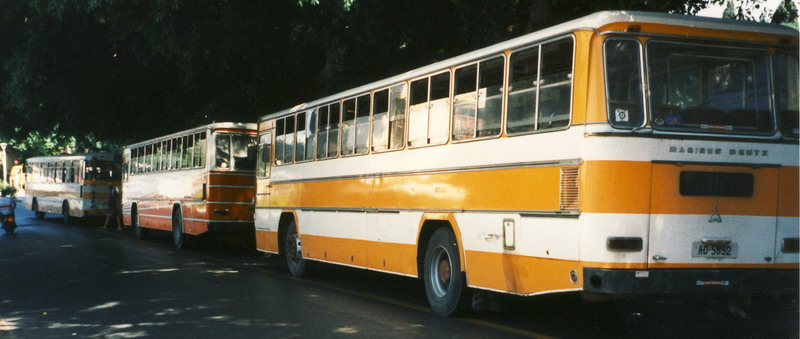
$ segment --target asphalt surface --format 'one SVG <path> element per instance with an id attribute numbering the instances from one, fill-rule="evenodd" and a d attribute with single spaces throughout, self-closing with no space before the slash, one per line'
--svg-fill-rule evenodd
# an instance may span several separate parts
<path id="1" fill-rule="evenodd" d="M 37 220 L 19 204 L 17 211 L 19 226 L 15 235 L 0 235 L 0 338 L 128 338 L 145 337 L 168 338 L 413 337 L 483 338 L 508 337 L 574 338 L 601 337 L 640 338 L 644 337 L 763 338 L 798 338 L 800 321 L 796 297 L 754 298 L 740 318 L 730 314 L 726 300 L 699 298 L 586 303 L 575 295 L 555 295 L 526 298 L 488 293 L 482 294 L 482 308 L 464 318 L 444 318 L 435 315 L 428 309 L 422 285 L 415 279 L 331 265 L 315 265 L 311 278 L 297 279 L 286 274 L 286 266 L 277 258 L 267 258 L 239 239 L 196 239 L 188 250 L 178 252 L 171 248 L 169 234 L 157 234 L 144 241 L 135 239 L 130 230 L 116 231 L 97 228 L 98 221 L 85 221 L 79 226 L 63 226 L 58 216 L 49 215 L 43 220 Z"/>

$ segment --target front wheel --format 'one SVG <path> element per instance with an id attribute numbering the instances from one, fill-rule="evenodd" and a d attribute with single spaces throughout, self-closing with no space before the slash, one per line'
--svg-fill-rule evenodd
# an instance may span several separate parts
<path id="1" fill-rule="evenodd" d="M 71 223 L 71 219 L 69 207 L 69 203 L 65 200 L 62 205 L 62 213 L 63 223 L 64 225 L 68 225 Z"/>
<path id="2" fill-rule="evenodd" d="M 294 276 L 301 277 L 307 275 L 309 271 L 308 262 L 307 260 L 303 258 L 302 243 L 300 238 L 297 233 L 295 223 L 293 220 L 288 227 L 286 233 L 284 240 L 284 247 L 285 255 L 289 271 Z"/>
<path id="3" fill-rule="evenodd" d="M 45 215 L 45 212 L 39 211 L 38 208 L 38 204 L 37 200 L 34 199 L 32 205 L 32 210 L 34 211 L 36 219 L 44 219 Z"/>
<path id="4" fill-rule="evenodd" d="M 461 271 L 458 245 L 452 231 L 447 228 L 439 228 L 432 235 L 426 248 L 423 270 L 423 277 L 428 301 L 433 311 L 442 316 L 448 316 L 466 313 L 470 308 L 470 300 L 466 283 L 465 273 Z"/>
<path id="5" fill-rule="evenodd" d="M 135 206 L 132 210 L 131 217 L 131 222 L 133 229 L 134 227 L 134 232 L 137 239 L 143 239 L 147 236 L 146 231 L 145 229 L 141 227 L 138 214 L 138 210 Z"/>
<path id="6" fill-rule="evenodd" d="M 176 209 L 173 213 L 172 221 L 172 225 L 173 243 L 177 250 L 185 249 L 186 245 L 186 236 L 184 232 L 182 215 L 180 210 Z"/>

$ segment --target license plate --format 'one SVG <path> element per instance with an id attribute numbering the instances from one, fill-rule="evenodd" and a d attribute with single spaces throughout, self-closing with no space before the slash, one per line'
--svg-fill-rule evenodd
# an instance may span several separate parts
<path id="1" fill-rule="evenodd" d="M 738 246 L 736 243 L 732 243 L 725 245 L 718 245 L 704 244 L 701 242 L 692 242 L 692 257 L 719 258 L 736 258 L 738 253 Z"/>

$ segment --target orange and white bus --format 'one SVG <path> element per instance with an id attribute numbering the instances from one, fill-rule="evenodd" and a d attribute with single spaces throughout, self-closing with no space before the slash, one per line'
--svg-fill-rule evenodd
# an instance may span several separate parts
<path id="1" fill-rule="evenodd" d="M 577 291 L 594 298 L 658 294 L 798 293 L 798 30 L 774 25 L 677 15 L 619 11 L 600 12 L 360 87 L 263 116 L 259 122 L 259 161 L 256 196 L 256 234 L 259 251 L 285 254 L 291 274 L 303 275 L 310 260 L 351 266 L 423 279 L 429 303 L 437 314 L 448 315 L 470 306 L 469 292 L 478 289 L 526 295 Z"/>
<path id="2" fill-rule="evenodd" d="M 148 230 L 172 231 L 174 247 L 180 249 L 185 245 L 186 235 L 199 235 L 210 233 L 253 235 L 254 170 L 256 163 L 256 124 L 226 122 L 207 125 L 126 146 L 123 152 L 123 184 L 122 201 L 123 223 L 133 227 L 138 238 L 143 238 Z"/>
<path id="3" fill-rule="evenodd" d="M 93 217 L 105 216 L 108 210 L 107 202 L 109 190 L 108 185 L 112 183 L 115 187 L 120 188 L 121 172 L 119 155 L 107 152 L 97 152 L 91 153 L 55 156 L 41 156 L 27 159 L 28 180 L 25 187 L 25 207 L 34 212 L 37 218 L 42 219 L 46 213 L 61 214 L 64 224 L 69 224 L 72 218 Z"/>

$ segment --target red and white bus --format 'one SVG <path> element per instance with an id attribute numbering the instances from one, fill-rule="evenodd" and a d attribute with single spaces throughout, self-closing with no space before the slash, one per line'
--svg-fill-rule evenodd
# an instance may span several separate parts
<path id="1" fill-rule="evenodd" d="M 90 153 L 69 155 L 35 157 L 27 159 L 28 179 L 25 188 L 25 205 L 27 209 L 34 211 L 37 218 L 42 219 L 46 213 L 60 214 L 65 224 L 69 224 L 73 218 L 105 216 L 108 210 L 107 202 L 109 190 L 107 185 L 111 184 L 118 188 L 120 187 L 121 173 L 119 155 L 107 152 Z"/>
<path id="2" fill-rule="evenodd" d="M 601 12 L 262 117 L 259 122 L 259 165 L 257 173 L 256 234 L 259 251 L 285 254 L 291 273 L 304 275 L 309 260 L 352 266 L 423 279 L 430 305 L 438 314 L 449 315 L 470 306 L 469 292 L 478 289 L 525 295 L 571 292 L 597 297 L 685 293 L 695 294 L 798 293 L 798 30 L 774 25 L 677 15 L 634 12 Z"/>
<path id="3" fill-rule="evenodd" d="M 123 152 L 124 167 L 122 198 L 123 223 L 134 227 L 136 237 L 143 238 L 148 230 L 172 231 L 174 246 L 179 249 L 185 245 L 186 235 L 200 235 L 208 233 L 253 234 L 254 171 L 256 162 L 256 124 L 226 122 L 210 124 L 126 146 Z"/>

